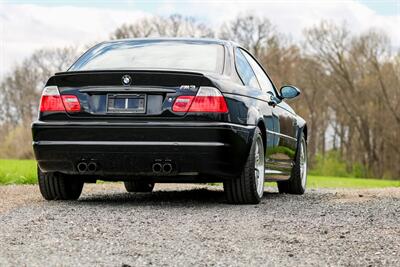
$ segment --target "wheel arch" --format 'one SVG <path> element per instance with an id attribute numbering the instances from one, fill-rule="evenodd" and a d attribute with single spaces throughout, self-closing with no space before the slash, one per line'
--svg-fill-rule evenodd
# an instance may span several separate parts
<path id="1" fill-rule="evenodd" d="M 257 126 L 260 130 L 262 135 L 264 150 L 266 149 L 267 141 L 267 136 L 266 127 L 264 121 L 261 119 L 259 119 L 257 123 Z"/>
<path id="2" fill-rule="evenodd" d="M 304 135 L 304 137 L 307 143 L 308 137 L 308 131 L 307 124 L 305 124 L 302 129 L 301 129 Z"/>
<path id="3" fill-rule="evenodd" d="M 295 158 L 297 158 L 297 155 L 299 151 L 301 139 L 303 135 L 304 137 L 307 145 L 307 139 L 308 131 L 306 123 L 305 123 L 300 127 L 299 128 L 297 134 L 297 140 L 296 145 Z"/>
<path id="4" fill-rule="evenodd" d="M 305 120 L 299 116 L 297 116 L 296 121 L 296 122 L 298 126 L 297 139 L 300 140 L 302 134 L 304 134 L 304 136 L 307 142 L 308 132 L 308 130 L 307 125 Z"/>

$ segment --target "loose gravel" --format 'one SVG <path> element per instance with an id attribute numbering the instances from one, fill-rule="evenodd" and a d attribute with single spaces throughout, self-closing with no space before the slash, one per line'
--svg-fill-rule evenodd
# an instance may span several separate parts
<path id="1" fill-rule="evenodd" d="M 275 190 L 269 187 L 260 205 L 229 205 L 225 203 L 221 187 L 197 185 L 156 185 L 155 192 L 147 194 L 126 193 L 121 183 L 85 185 L 84 192 L 79 201 L 61 202 L 48 202 L 41 200 L 37 186 L 0 186 L 0 266 L 142 266 L 146 265 L 201 266 L 217 265 L 222 266 L 256 266 L 400 266 L 400 188 L 369 190 L 310 190 L 303 196 L 277 194 Z"/>

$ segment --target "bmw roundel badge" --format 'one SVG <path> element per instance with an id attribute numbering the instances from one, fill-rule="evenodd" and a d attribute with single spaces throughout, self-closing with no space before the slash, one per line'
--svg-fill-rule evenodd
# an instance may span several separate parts
<path id="1" fill-rule="evenodd" d="M 128 86 L 132 83 L 132 79 L 130 75 L 123 75 L 122 78 L 122 83 L 124 86 Z"/>

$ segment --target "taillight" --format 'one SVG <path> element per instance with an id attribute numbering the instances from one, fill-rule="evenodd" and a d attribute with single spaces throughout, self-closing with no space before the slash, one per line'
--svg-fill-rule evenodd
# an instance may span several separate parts
<path id="1" fill-rule="evenodd" d="M 195 96 L 179 96 L 175 101 L 173 106 L 172 109 L 175 112 L 187 112 L 189 109 Z"/>
<path id="2" fill-rule="evenodd" d="M 64 105 L 67 112 L 77 112 L 81 110 L 80 102 L 79 102 L 78 98 L 74 95 L 62 95 L 62 100 Z"/>
<path id="3" fill-rule="evenodd" d="M 74 95 L 64 95 L 60 96 L 57 86 L 48 86 L 43 89 L 40 105 L 40 112 L 56 111 L 60 111 L 75 112 L 82 110 L 78 98 Z"/>
<path id="4" fill-rule="evenodd" d="M 201 87 L 198 92 L 196 96 L 180 96 L 176 99 L 172 108 L 172 111 L 177 112 L 189 112 L 224 113 L 228 112 L 228 110 L 225 99 L 219 90 L 215 88 L 209 87 Z"/>

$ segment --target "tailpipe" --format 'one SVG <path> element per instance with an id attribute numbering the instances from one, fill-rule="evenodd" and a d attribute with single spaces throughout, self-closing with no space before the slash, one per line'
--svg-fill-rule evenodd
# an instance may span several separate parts
<path id="1" fill-rule="evenodd" d="M 154 163 L 152 166 L 152 171 L 155 173 L 161 173 L 163 170 L 163 165 L 162 167 L 161 163 Z"/>
<path id="2" fill-rule="evenodd" d="M 87 164 L 87 171 L 90 172 L 95 172 L 97 169 L 97 163 L 93 162 L 91 162 Z"/>
<path id="3" fill-rule="evenodd" d="M 164 173 L 168 174 L 172 172 L 173 168 L 171 163 L 164 163 L 162 169 L 163 167 L 163 173 Z"/>
<path id="4" fill-rule="evenodd" d="M 88 164 L 84 162 L 81 162 L 77 164 L 77 168 L 78 172 L 83 173 L 87 171 L 88 169 Z"/>

